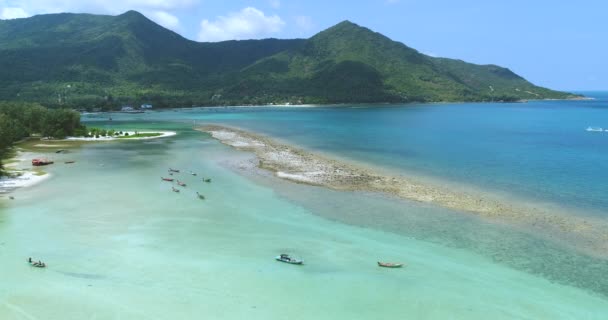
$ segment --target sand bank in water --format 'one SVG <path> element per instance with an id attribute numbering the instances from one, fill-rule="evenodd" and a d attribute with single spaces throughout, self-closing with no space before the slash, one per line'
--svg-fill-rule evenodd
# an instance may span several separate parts
<path id="1" fill-rule="evenodd" d="M 550 212 L 541 209 L 516 205 L 488 198 L 483 196 L 431 185 L 403 176 L 390 176 L 378 173 L 366 168 L 338 161 L 275 142 L 267 138 L 237 129 L 213 125 L 199 128 L 224 144 L 243 150 L 254 152 L 259 160 L 258 167 L 275 172 L 277 177 L 297 182 L 326 187 L 338 190 L 363 191 L 384 193 L 405 199 L 428 203 L 460 211 L 472 213 L 495 222 L 506 223 L 530 232 L 545 236 L 598 257 L 608 257 L 608 221 L 597 218 L 586 217 Z"/>
<path id="2" fill-rule="evenodd" d="M 128 138 L 108 137 L 101 137 L 97 138 L 93 137 L 69 137 L 65 140 L 74 141 L 105 141 L 128 140 L 145 140 L 161 138 L 174 136 L 178 133 L 171 131 L 138 131 L 136 132 L 141 134 L 150 133 L 157 133 L 161 134 L 157 136 L 145 137 Z M 134 131 L 125 131 L 131 136 L 137 133 Z"/>

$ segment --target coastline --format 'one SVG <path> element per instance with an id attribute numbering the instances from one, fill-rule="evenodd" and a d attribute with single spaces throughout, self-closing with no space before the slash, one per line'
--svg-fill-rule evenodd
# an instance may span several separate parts
<path id="1" fill-rule="evenodd" d="M 30 187 L 38 184 L 50 178 L 51 174 L 30 169 L 29 162 L 31 159 L 44 155 L 37 152 L 24 151 L 21 149 L 15 151 L 14 155 L 4 160 L 9 162 L 5 166 L 8 175 L 0 178 L 0 194 L 7 194 L 17 189 Z M 57 140 L 36 140 L 31 146 L 35 148 L 45 149 L 72 148 L 76 143 L 117 141 L 144 140 L 163 138 L 177 135 L 177 132 L 171 131 L 138 131 L 138 133 L 160 133 L 160 136 L 128 138 L 103 137 L 97 138 L 69 137 L 65 139 Z M 130 135 L 135 132 L 127 131 Z"/>
<path id="2" fill-rule="evenodd" d="M 10 193 L 12 191 L 16 189 L 34 186 L 46 180 L 52 176 L 48 173 L 41 175 L 39 175 L 31 171 L 21 171 L 17 173 L 17 175 L 10 177 L 0 177 L 0 194 Z"/>
<path id="3" fill-rule="evenodd" d="M 495 223 L 503 223 L 534 234 L 543 235 L 552 240 L 594 256 L 604 258 L 608 257 L 608 221 L 597 218 L 568 215 L 532 207 L 528 207 L 487 197 L 479 194 L 452 189 L 435 184 L 431 184 L 401 175 L 391 175 L 356 165 L 350 164 L 302 150 L 250 132 L 223 126 L 211 125 L 196 129 L 210 135 L 222 143 L 237 149 L 254 153 L 258 160 L 258 167 L 272 172 L 279 178 L 294 182 L 330 188 L 335 190 L 372 192 L 390 195 L 399 198 L 425 203 L 472 214 Z"/>
<path id="4" fill-rule="evenodd" d="M 420 101 L 398 102 L 355 102 L 333 103 L 307 104 L 270 104 L 248 105 L 234 104 L 236 105 L 207 105 L 191 107 L 171 107 L 149 111 L 148 112 L 153 113 L 167 111 L 205 109 L 228 108 L 244 108 L 242 109 L 269 108 L 319 108 L 346 107 L 351 106 L 355 107 L 366 106 L 393 106 L 424 105 L 433 105 L 468 104 L 516 104 L 525 103 L 531 101 L 592 101 L 597 100 L 597 98 L 585 96 L 575 97 L 563 98 L 525 99 L 513 101 L 444 101 L 424 102 Z M 84 115 L 102 115 L 116 113 L 129 114 L 116 111 L 102 111 L 98 112 L 93 112 L 81 113 Z"/>
<path id="5" fill-rule="evenodd" d="M 44 172 L 39 172 L 31 170 L 22 166 L 23 163 L 28 161 L 27 157 L 23 156 L 24 152 L 17 150 L 14 156 L 4 160 L 8 160 L 11 162 L 4 166 L 9 176 L 0 177 L 0 194 L 7 194 L 17 189 L 34 186 L 46 180 L 51 177 L 51 174 Z"/>
<path id="6" fill-rule="evenodd" d="M 162 134 L 158 136 L 142 137 L 137 137 L 131 138 L 120 136 L 125 138 L 109 137 L 101 137 L 97 138 L 93 137 L 69 137 L 65 139 L 57 140 L 46 140 L 49 141 L 93 141 L 91 142 L 100 141 L 109 141 L 132 140 L 145 140 L 163 138 L 177 135 L 177 132 L 171 131 L 137 131 L 137 132 L 141 134 L 156 133 Z M 125 131 L 130 135 L 134 135 L 135 131 Z"/>

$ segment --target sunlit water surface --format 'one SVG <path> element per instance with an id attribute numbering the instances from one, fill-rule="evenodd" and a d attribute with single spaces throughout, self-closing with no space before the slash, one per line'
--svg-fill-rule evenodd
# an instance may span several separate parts
<path id="1" fill-rule="evenodd" d="M 126 141 L 90 144 L 61 155 L 52 155 L 58 162 L 47 169 L 53 176 L 43 184 L 14 192 L 15 200 L 0 199 L 0 319 L 191 319 L 195 318 L 256 319 L 380 319 L 392 317 L 422 319 L 604 319 L 608 311 L 607 261 L 593 258 L 503 226 L 490 224 L 465 214 L 370 194 L 339 192 L 297 184 L 239 169 L 252 156 L 229 148 L 191 128 L 194 123 L 221 122 L 254 130 L 315 150 L 393 170 L 400 170 L 481 188 L 491 185 L 491 192 L 502 193 L 517 185 L 512 195 L 574 208 L 580 214 L 606 213 L 602 185 L 596 181 L 608 173 L 605 149 L 608 136 L 592 135 L 583 129 L 608 119 L 599 99 L 576 112 L 564 102 L 543 102 L 536 105 L 452 105 L 333 109 L 231 109 L 189 110 L 138 115 L 114 115 L 112 123 L 92 117 L 90 125 L 111 128 L 176 130 L 176 137 L 146 141 Z M 178 193 L 171 192 L 171 183 L 160 181 L 170 166 L 186 171 L 175 175 L 189 185 Z M 293 266 L 273 261 L 274 255 L 287 251 L 305 259 L 305 266 Z M 382 269 L 375 266 L 378 260 L 407 262 L 404 269 Z M 45 269 L 30 268 L 25 261 L 29 256 L 42 259 L 50 265 Z M 464 143 L 454 136 L 459 132 L 465 137 L 476 131 L 476 138 Z M 533 149 L 543 139 L 549 146 Z M 197 200 L 196 191 L 205 195 L 207 200 Z M 202 183 L 202 177 L 212 177 L 212 183 Z M 545 168 L 537 161 L 552 160 Z M 67 159 L 77 161 L 72 165 L 62 164 Z M 519 145 L 512 136 L 520 133 Z M 538 177 L 525 181 L 532 172 Z M 562 180 L 563 188 L 553 186 Z"/>

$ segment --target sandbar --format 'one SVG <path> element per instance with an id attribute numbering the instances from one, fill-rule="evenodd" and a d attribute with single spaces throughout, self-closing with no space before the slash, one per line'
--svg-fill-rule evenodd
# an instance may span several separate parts
<path id="1" fill-rule="evenodd" d="M 222 143 L 238 149 L 255 153 L 258 160 L 258 167 L 274 172 L 277 177 L 294 182 L 326 187 L 337 190 L 373 192 L 385 194 L 409 200 L 427 203 L 475 215 L 493 222 L 511 225 L 525 231 L 542 236 L 591 255 L 602 258 L 608 258 L 608 221 L 595 217 L 565 214 L 534 207 L 501 201 L 481 195 L 419 181 L 414 178 L 401 175 L 390 175 L 357 165 L 340 161 L 277 142 L 261 135 L 230 127 L 215 125 L 199 127 L 199 131 L 206 132 Z"/>

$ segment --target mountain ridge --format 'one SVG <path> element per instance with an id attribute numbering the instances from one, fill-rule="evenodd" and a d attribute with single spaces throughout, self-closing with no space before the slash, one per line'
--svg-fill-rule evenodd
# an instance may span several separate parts
<path id="1" fill-rule="evenodd" d="M 51 105 L 115 108 L 119 105 L 146 102 L 165 107 L 200 105 L 218 105 L 294 103 L 421 102 L 456 101 L 509 101 L 546 98 L 559 99 L 575 97 L 571 94 L 535 86 L 510 70 L 494 65 L 477 65 L 454 59 L 430 57 L 374 31 L 346 20 L 318 33 L 309 39 L 275 39 L 228 41 L 210 43 L 192 41 L 153 22 L 137 11 L 129 11 L 116 16 L 65 13 L 35 16 L 30 18 L 0 21 L 0 68 L 6 71 L 0 74 L 0 100 L 19 100 L 40 102 Z"/>

